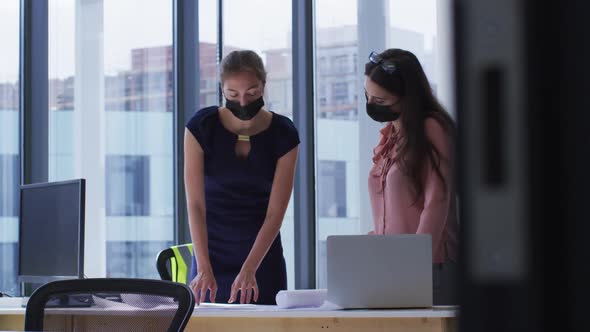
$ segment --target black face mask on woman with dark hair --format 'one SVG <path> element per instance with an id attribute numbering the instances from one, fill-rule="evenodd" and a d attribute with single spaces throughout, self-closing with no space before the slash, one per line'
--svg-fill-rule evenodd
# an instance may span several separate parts
<path id="1" fill-rule="evenodd" d="M 232 101 L 226 98 L 226 106 L 232 113 L 236 117 L 241 120 L 245 121 L 250 120 L 261 110 L 264 105 L 264 101 L 262 96 L 254 101 L 242 107 L 238 102 Z"/>
<path id="2" fill-rule="evenodd" d="M 390 105 L 382 105 L 372 104 L 366 103 L 366 111 L 369 117 L 371 117 L 374 121 L 381 122 L 388 122 L 395 121 L 399 118 L 401 113 L 392 111 L 391 107 L 396 105 L 397 103 Z"/>

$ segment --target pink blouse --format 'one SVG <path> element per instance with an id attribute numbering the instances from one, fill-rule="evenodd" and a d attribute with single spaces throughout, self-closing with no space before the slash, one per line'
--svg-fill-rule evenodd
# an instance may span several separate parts
<path id="1" fill-rule="evenodd" d="M 430 162 L 425 169 L 424 176 L 424 192 L 416 202 L 410 180 L 398 167 L 396 157 L 398 145 L 396 144 L 400 135 L 394 128 L 392 123 L 387 124 L 380 132 L 380 142 L 374 150 L 374 164 L 369 174 L 368 185 L 374 220 L 375 234 L 432 234 L 433 263 L 444 263 L 448 257 L 451 261 L 456 261 L 458 246 L 458 228 L 454 184 L 452 176 L 452 147 L 451 138 L 444 130 L 438 121 L 433 118 L 428 118 L 425 122 L 425 132 L 429 140 L 434 144 L 440 155 L 440 169 L 446 184 L 446 189 Z"/>

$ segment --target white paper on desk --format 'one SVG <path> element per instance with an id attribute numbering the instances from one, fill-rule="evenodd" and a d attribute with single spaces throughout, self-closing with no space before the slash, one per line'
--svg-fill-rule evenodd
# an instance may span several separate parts
<path id="1" fill-rule="evenodd" d="M 283 290 L 279 291 L 276 297 L 277 306 L 282 309 L 299 308 L 318 308 L 322 306 L 326 300 L 327 296 L 327 289 L 305 289 L 303 290 Z"/>
<path id="2" fill-rule="evenodd" d="M 271 311 L 276 310 L 276 306 L 270 305 L 245 304 L 234 304 L 218 303 L 214 303 L 204 302 L 199 305 L 195 305 L 195 310 L 236 310 L 243 311 L 241 310 L 260 311 Z"/>
<path id="3" fill-rule="evenodd" d="M 279 309 L 279 311 L 311 311 L 315 312 L 322 311 L 333 311 L 342 310 L 343 308 L 326 300 L 321 306 L 317 307 L 299 307 L 295 308 Z"/>
<path id="4" fill-rule="evenodd" d="M 343 308 L 331 302 L 326 300 L 319 309 L 322 310 L 328 311 L 337 310 L 342 310 Z"/>
<path id="5" fill-rule="evenodd" d="M 212 303 L 204 302 L 197 306 L 197 304 L 195 307 L 206 309 L 208 308 L 217 309 L 224 309 L 243 310 L 248 310 L 248 309 L 252 310 L 256 307 L 255 306 L 254 304 L 236 304 L 216 303 Z"/>

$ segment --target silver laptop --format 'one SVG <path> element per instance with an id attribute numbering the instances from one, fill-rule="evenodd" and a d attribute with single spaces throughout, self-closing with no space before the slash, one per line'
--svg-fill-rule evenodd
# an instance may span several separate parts
<path id="1" fill-rule="evenodd" d="M 431 235 L 422 235 L 409 234 L 405 235 L 353 235 L 327 236 L 327 300 L 345 309 L 364 308 L 410 308 L 431 307 L 433 303 Z"/>

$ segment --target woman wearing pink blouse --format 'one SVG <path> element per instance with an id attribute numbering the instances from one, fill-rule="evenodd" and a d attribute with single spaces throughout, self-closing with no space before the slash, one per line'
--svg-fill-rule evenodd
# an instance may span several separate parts
<path id="1" fill-rule="evenodd" d="M 423 69 L 415 55 L 405 50 L 389 49 L 379 54 L 372 52 L 365 66 L 365 91 L 367 100 L 366 112 L 374 120 L 386 124 L 380 131 L 380 141 L 374 150 L 373 165 L 368 178 L 368 185 L 374 220 L 374 229 L 370 234 L 430 234 L 432 238 L 434 304 L 451 304 L 455 301 L 453 288 L 458 242 L 458 229 L 453 176 L 453 151 L 455 132 L 453 121 L 434 96 Z"/>

